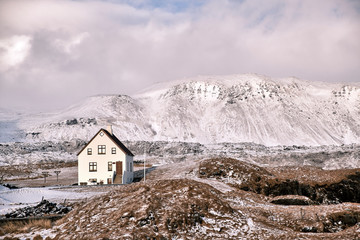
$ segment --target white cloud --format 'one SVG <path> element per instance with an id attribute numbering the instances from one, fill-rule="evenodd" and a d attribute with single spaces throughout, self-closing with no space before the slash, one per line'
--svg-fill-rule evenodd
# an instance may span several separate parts
<path id="1" fill-rule="evenodd" d="M 295 76 L 309 80 L 332 81 L 360 81 L 360 5 L 359 1 L 343 0 L 312 1 L 308 0 L 247 0 L 243 1 L 221 0 L 200 1 L 201 3 L 194 6 L 192 1 L 167 1 L 164 6 L 152 5 L 147 1 L 72 1 L 68 0 L 56 1 L 19 1 L 0 1 L 0 39 L 10 39 L 14 36 L 25 36 L 28 40 L 22 40 L 26 47 L 18 54 L 9 55 L 9 47 L 2 47 L 0 69 L 8 69 L 0 75 L 0 103 L 9 102 L 42 106 L 47 102 L 50 106 L 63 107 L 85 96 L 104 93 L 120 93 L 131 94 L 155 82 L 165 81 L 202 74 L 225 74 L 253 72 L 278 77 Z M 9 65 L 11 61 L 15 63 L 16 68 Z M 11 60 L 10 55 L 15 57 Z"/>
<path id="2" fill-rule="evenodd" d="M 23 62 L 28 54 L 30 49 L 31 49 L 31 37 L 23 35 L 16 35 L 6 39 L 0 39 L 0 71 L 5 71 L 12 67 L 14 67 Z"/>
<path id="3" fill-rule="evenodd" d="M 68 40 L 59 39 L 55 39 L 54 43 L 55 47 L 59 48 L 63 51 L 68 54 L 72 54 L 74 49 L 79 45 L 88 37 L 89 37 L 89 33 L 86 32 L 75 35 Z"/>

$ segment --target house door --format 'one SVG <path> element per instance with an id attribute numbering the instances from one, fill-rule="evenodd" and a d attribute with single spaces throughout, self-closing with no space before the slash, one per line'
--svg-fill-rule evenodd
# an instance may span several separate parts
<path id="1" fill-rule="evenodd" d="M 122 162 L 120 161 L 121 162 L 116 162 L 116 174 L 118 175 L 122 175 L 123 171 L 122 170 Z"/>

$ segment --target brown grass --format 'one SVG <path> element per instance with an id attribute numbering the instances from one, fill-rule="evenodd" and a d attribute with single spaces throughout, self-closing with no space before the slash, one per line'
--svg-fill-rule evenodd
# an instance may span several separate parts
<path id="1" fill-rule="evenodd" d="M 360 168 L 354 169 L 346 169 L 326 170 L 316 167 L 309 166 L 295 167 L 285 166 L 287 167 L 279 167 L 273 168 L 271 167 L 265 168 L 270 172 L 279 179 L 282 180 L 290 179 L 298 181 L 305 184 L 314 185 L 316 184 L 321 185 L 336 183 L 342 180 L 347 178 L 347 176 L 356 174 L 356 172 L 360 172 Z"/>
<path id="2" fill-rule="evenodd" d="M 36 176 L 30 176 L 35 173 L 40 169 L 45 170 L 46 170 L 62 168 L 68 168 L 77 166 L 77 161 L 73 161 L 69 162 L 58 162 L 40 163 L 36 164 L 20 165 L 0 166 L 0 181 L 2 176 L 3 176 L 3 181 L 11 181 L 18 180 L 16 181 L 42 178 L 43 176 L 41 174 Z"/>
<path id="3" fill-rule="evenodd" d="M 42 219 L 40 220 L 31 220 L 27 222 L 22 221 L 16 222 L 8 222 L 3 224 L 0 229 L 0 236 L 7 234 L 13 234 L 30 232 L 33 228 L 43 229 L 47 229 L 52 227 L 52 223 L 51 220 L 46 219 Z"/>
<path id="4" fill-rule="evenodd" d="M 118 187 L 113 191 L 105 195 L 95 198 L 88 202 L 76 208 L 70 213 L 63 218 L 63 220 L 56 223 L 63 231 L 57 236 L 62 239 L 69 237 L 78 238 L 85 238 L 92 237 L 96 239 L 107 237 L 112 239 L 125 233 L 130 234 L 129 238 L 138 239 L 146 239 L 146 237 L 153 239 L 170 238 L 175 238 L 183 235 L 188 236 L 194 234 L 193 239 L 207 239 L 205 233 L 195 231 L 199 226 L 209 227 L 206 234 L 211 234 L 215 237 L 222 234 L 218 230 L 214 230 L 212 226 L 221 226 L 221 223 L 226 223 L 228 227 L 235 229 L 241 228 L 246 222 L 241 214 L 233 210 L 223 198 L 223 194 L 219 191 L 206 184 L 186 179 L 175 179 L 171 180 L 150 181 L 132 184 Z M 207 223 L 203 219 L 213 219 L 213 223 Z"/>
<path id="5" fill-rule="evenodd" d="M 139 168 L 144 167 L 144 164 L 142 163 L 134 163 L 134 167 Z M 145 167 L 149 168 L 147 167 L 151 167 L 154 165 L 150 164 L 145 164 Z"/>

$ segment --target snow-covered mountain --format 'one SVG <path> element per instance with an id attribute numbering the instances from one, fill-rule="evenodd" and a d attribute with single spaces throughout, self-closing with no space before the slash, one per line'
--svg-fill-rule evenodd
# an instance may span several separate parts
<path id="1" fill-rule="evenodd" d="M 276 79 L 254 74 L 240 75 L 199 77 L 158 84 L 132 97 L 120 95 L 93 96 L 80 103 L 58 112 L 25 116 L 12 120 L 13 132 L 20 134 L 28 141 L 59 141 L 77 139 L 89 140 L 101 127 L 111 124 L 116 134 L 121 140 L 170 141 L 198 142 L 203 143 L 228 142 L 253 142 L 268 145 L 323 145 L 360 143 L 360 86 L 355 84 L 333 84 L 300 80 L 296 78 Z"/>

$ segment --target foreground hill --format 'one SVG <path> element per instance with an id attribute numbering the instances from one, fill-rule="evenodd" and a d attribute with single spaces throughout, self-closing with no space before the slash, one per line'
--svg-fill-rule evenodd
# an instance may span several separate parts
<path id="1" fill-rule="evenodd" d="M 7 119 L 7 136 L 11 129 L 28 140 L 45 141 L 61 141 L 75 139 L 88 140 L 99 128 L 112 123 L 115 132 L 120 139 L 134 141 L 140 140 L 151 141 L 177 141 L 206 143 L 227 142 L 253 142 L 266 145 L 337 145 L 355 143 L 360 143 L 360 87 L 355 85 L 335 84 L 303 81 L 295 78 L 281 79 L 273 79 L 258 75 L 233 75 L 229 76 L 198 77 L 156 85 L 132 97 L 121 95 L 99 96 L 91 97 L 82 102 L 59 112 L 26 116 L 22 116 L 20 120 L 14 118 L 12 122 Z"/>
<path id="2" fill-rule="evenodd" d="M 72 212 L 59 221 L 53 229 L 54 239 L 343 239 L 358 239 L 360 231 L 360 213 L 358 199 L 358 190 L 352 190 L 359 185 L 360 177 L 359 169 L 326 171 L 312 167 L 306 168 L 265 168 L 233 159 L 220 158 L 200 160 L 186 165 L 182 164 L 164 165 L 150 173 L 147 181 L 123 186 L 114 186 L 111 192 L 90 199 L 86 202 L 78 204 Z M 293 183 L 286 179 L 290 175 L 301 184 L 315 187 L 319 191 L 314 195 L 337 201 L 323 202 L 313 198 L 305 191 L 295 193 L 298 189 L 293 187 Z M 341 183 L 342 195 L 335 196 L 339 190 L 335 189 L 324 191 L 324 186 L 332 186 Z M 256 190 L 267 188 L 271 180 L 276 180 L 269 191 Z M 350 202 L 341 203 L 341 196 L 354 196 L 345 200 Z M 312 175 L 303 176 L 303 171 Z M 351 181 L 355 184 L 344 186 Z"/>
<path id="3" fill-rule="evenodd" d="M 61 198 L 66 196 L 69 201 L 77 195 L 83 195 L 82 199 L 74 203 L 72 211 L 53 224 L 34 226 L 23 229 L 20 223 L 3 224 L 0 228 L 0 238 L 9 239 L 32 239 L 36 235 L 42 235 L 35 239 L 287 239 L 326 239 L 349 240 L 360 239 L 360 169 L 348 169 L 326 170 L 310 166 L 296 167 L 276 167 L 260 166 L 244 161 L 219 157 L 217 158 L 206 158 L 184 162 L 179 162 L 155 167 L 146 177 L 146 182 L 143 181 L 126 185 L 104 185 L 83 187 L 59 188 L 53 189 Z M 18 189 L 20 194 L 28 193 L 28 189 Z M 12 193 L 8 192 L 4 197 L 5 201 Z M 39 201 L 43 195 L 38 194 Z M 35 191 L 42 191 L 41 187 Z M 61 203 L 65 202 L 62 198 Z"/>

